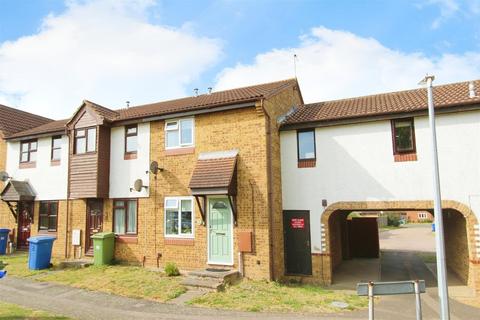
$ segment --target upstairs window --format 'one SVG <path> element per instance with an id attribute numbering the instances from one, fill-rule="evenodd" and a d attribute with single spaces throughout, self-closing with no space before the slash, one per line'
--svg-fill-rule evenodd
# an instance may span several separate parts
<path id="1" fill-rule="evenodd" d="M 400 119 L 392 120 L 393 150 L 395 154 L 416 153 L 414 127 L 414 121 L 413 117 L 408 119 Z"/>
<path id="2" fill-rule="evenodd" d="M 191 197 L 180 198 L 176 197 L 170 197 L 165 199 L 165 235 L 168 237 L 193 237 L 193 201 Z"/>
<path id="3" fill-rule="evenodd" d="M 194 142 L 194 122 L 193 118 L 184 119 L 171 121 L 166 121 L 165 126 L 165 141 L 167 149 L 187 147 L 193 146 Z"/>
<path id="4" fill-rule="evenodd" d="M 306 130 L 297 131 L 298 159 L 299 161 L 304 160 L 315 160 L 316 158 L 315 134 L 315 129 L 310 129 Z"/>
<path id="5" fill-rule="evenodd" d="M 21 163 L 34 162 L 36 161 L 37 151 L 37 140 L 35 139 L 36 140 L 22 141 L 21 144 L 20 157 L 20 161 Z"/>
<path id="6" fill-rule="evenodd" d="M 58 205 L 58 201 L 40 201 L 39 220 L 39 230 L 42 231 L 57 232 Z"/>
<path id="7" fill-rule="evenodd" d="M 114 232 L 118 235 L 137 235 L 137 199 L 133 200 L 114 200 Z"/>
<path id="8" fill-rule="evenodd" d="M 61 158 L 61 141 L 62 137 L 60 136 L 54 136 L 53 138 L 52 136 L 51 153 L 51 160 L 55 161 L 56 160 L 60 160 Z"/>
<path id="9" fill-rule="evenodd" d="M 91 128 L 79 129 L 75 130 L 75 153 L 78 154 L 83 154 L 89 152 L 95 152 L 96 150 L 96 128 L 95 127 Z"/>
<path id="10" fill-rule="evenodd" d="M 137 125 L 133 125 L 129 126 L 125 126 L 125 153 L 129 154 L 133 153 L 137 153 L 137 139 L 138 129 Z"/>

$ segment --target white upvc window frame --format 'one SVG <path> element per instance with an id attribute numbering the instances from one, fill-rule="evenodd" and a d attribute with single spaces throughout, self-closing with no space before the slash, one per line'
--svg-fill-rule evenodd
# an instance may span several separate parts
<path id="1" fill-rule="evenodd" d="M 188 148 L 193 147 L 195 144 L 195 121 L 194 117 L 185 117 L 187 118 L 182 118 L 165 120 L 165 128 L 164 133 L 165 139 L 165 149 L 169 150 L 173 149 Z M 181 128 L 182 122 L 186 122 L 187 121 L 191 121 L 192 123 L 192 142 L 190 143 L 181 143 L 182 139 L 182 132 Z M 178 145 L 169 147 L 167 144 L 167 132 L 169 131 L 178 131 Z M 168 128 L 168 124 L 173 124 L 171 123 L 176 123 L 176 126 L 173 128 Z"/>
<path id="2" fill-rule="evenodd" d="M 195 204 L 194 197 L 190 196 L 169 196 L 164 198 L 164 237 L 167 238 L 193 239 L 195 238 Z M 192 230 L 191 234 L 181 234 L 181 200 L 191 200 L 191 208 Z M 178 226 L 179 234 L 167 234 L 167 209 L 176 209 L 178 212 Z M 177 205 L 176 207 L 171 206 L 167 207 L 167 200 L 175 200 Z"/>

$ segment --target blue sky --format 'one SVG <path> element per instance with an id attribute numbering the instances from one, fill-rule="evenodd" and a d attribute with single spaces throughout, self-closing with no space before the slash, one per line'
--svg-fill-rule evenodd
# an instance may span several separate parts
<path id="1" fill-rule="evenodd" d="M 42 109 L 52 117 L 68 116 L 81 102 L 81 97 L 92 99 L 111 107 L 119 107 L 125 99 L 137 104 L 177 97 L 191 93 L 191 89 L 212 86 L 219 89 L 285 78 L 293 76 L 293 52 L 298 55 L 298 77 L 307 102 L 416 87 L 417 80 L 427 72 L 436 74 L 439 83 L 480 78 L 480 0 L 354 1 L 153 1 L 147 0 L 123 1 L 28 1 L 0 0 L 0 101 L 31 110 Z"/>

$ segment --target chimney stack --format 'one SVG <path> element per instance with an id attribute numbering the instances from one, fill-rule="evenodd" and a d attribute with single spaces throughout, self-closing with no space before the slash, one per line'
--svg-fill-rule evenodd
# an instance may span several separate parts
<path id="1" fill-rule="evenodd" d="M 126 108 L 129 108 L 130 104 L 130 101 L 126 101 Z"/>
<path id="2" fill-rule="evenodd" d="M 208 87 L 207 90 L 208 94 L 211 94 L 212 92 L 212 87 Z"/>
<path id="3" fill-rule="evenodd" d="M 194 88 L 194 96 L 197 97 L 198 95 L 199 88 L 198 90 L 198 88 Z"/>

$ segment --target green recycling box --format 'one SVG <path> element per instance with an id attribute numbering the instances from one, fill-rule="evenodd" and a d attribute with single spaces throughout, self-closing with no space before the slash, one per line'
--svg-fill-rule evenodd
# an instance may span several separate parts
<path id="1" fill-rule="evenodd" d="M 94 249 L 94 265 L 108 265 L 112 262 L 114 254 L 114 250 L 115 234 L 111 232 L 102 232 L 104 233 L 99 233 L 92 236 Z"/>

